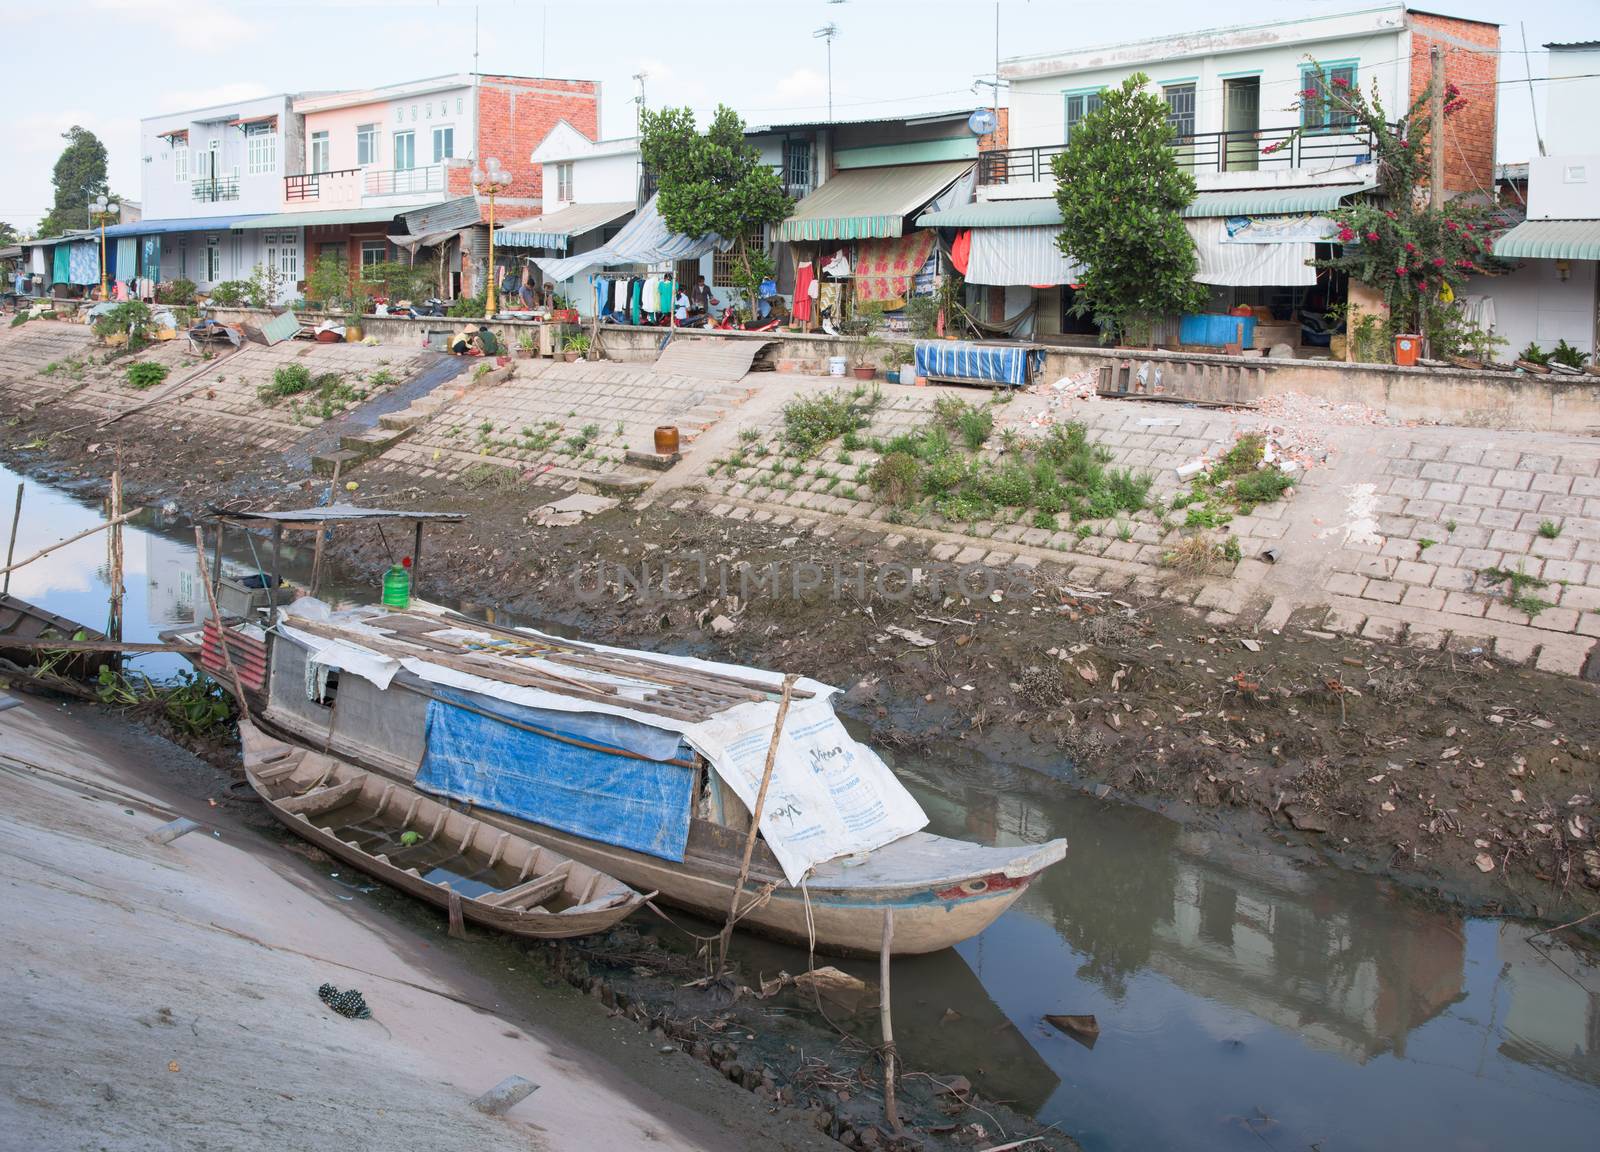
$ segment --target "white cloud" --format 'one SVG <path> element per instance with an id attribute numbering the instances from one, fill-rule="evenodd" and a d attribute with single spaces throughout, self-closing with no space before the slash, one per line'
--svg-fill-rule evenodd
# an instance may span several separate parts
<path id="1" fill-rule="evenodd" d="M 824 73 L 811 69 L 802 68 L 792 71 L 777 81 L 771 92 L 783 106 L 798 108 L 815 107 L 825 105 L 827 97 L 827 79 Z"/>
<path id="2" fill-rule="evenodd" d="M 126 23 L 134 23 L 154 31 L 177 48 L 212 51 L 255 42 L 259 29 L 238 8 L 203 0 L 187 0 L 181 3 L 170 0 L 94 0 L 92 7 L 109 16 L 118 16 Z"/>

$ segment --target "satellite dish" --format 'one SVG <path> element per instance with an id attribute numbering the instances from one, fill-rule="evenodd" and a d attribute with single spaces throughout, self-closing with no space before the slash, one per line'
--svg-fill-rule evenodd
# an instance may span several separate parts
<path id="1" fill-rule="evenodd" d="M 971 114 L 967 122 L 968 129 L 975 135 L 981 136 L 988 135 L 994 132 L 997 126 L 997 119 L 994 111 L 988 108 L 980 108 Z"/>

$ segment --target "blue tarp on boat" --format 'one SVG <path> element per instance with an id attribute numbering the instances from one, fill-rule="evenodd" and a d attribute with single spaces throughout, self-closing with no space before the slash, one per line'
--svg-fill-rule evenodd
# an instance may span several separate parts
<path id="1" fill-rule="evenodd" d="M 1015 346 L 989 345 L 963 341 L 925 340 L 915 344 L 915 363 L 918 376 L 1002 383 L 1017 387 L 1027 386 L 1032 372 L 1043 368 L 1044 351 Z"/>
<path id="2" fill-rule="evenodd" d="M 428 705 L 425 757 L 415 783 L 419 788 L 587 838 L 682 862 L 689 826 L 693 772 L 681 765 L 600 748 L 580 746 L 524 730 L 454 705 L 462 705 L 613 749 L 637 743 L 632 739 L 609 743 L 577 730 L 588 717 L 529 708 L 474 694 L 460 693 L 435 685 L 435 700 Z M 692 752 L 667 733 L 673 741 L 676 758 L 692 759 Z"/>

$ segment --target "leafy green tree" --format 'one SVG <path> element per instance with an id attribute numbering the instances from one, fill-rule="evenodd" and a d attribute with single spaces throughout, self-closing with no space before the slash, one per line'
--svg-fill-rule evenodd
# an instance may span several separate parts
<path id="1" fill-rule="evenodd" d="M 55 191 L 53 208 L 39 224 L 39 234 L 43 236 L 57 235 L 69 228 L 84 228 L 88 226 L 87 206 L 96 196 L 107 193 L 107 150 L 94 132 L 75 124 L 61 136 L 68 142 L 54 165 L 52 179 Z"/>
<path id="2" fill-rule="evenodd" d="M 1062 250 L 1084 267 L 1075 305 L 1078 314 L 1091 314 L 1108 342 L 1163 315 L 1195 311 L 1205 301 L 1205 289 L 1193 280 L 1198 265 L 1193 242 L 1180 214 L 1195 196 L 1195 179 L 1181 167 L 1171 146 L 1175 137 L 1164 100 L 1144 89 L 1149 77 L 1137 73 L 1101 95 L 1101 106 L 1073 125 L 1067 149 L 1055 159 L 1056 195 L 1064 220 L 1058 242 Z"/>
<path id="3" fill-rule="evenodd" d="M 777 172 L 761 162 L 759 150 L 746 140 L 744 123 L 732 109 L 719 105 L 706 132 L 701 135 L 691 108 L 642 112 L 640 149 L 644 167 L 655 176 L 658 189 L 657 209 L 670 230 L 693 238 L 711 233 L 734 241 L 736 285 L 744 291 L 747 303 L 753 303 L 762 277 L 770 274 L 771 264 L 760 247 L 751 244 L 751 234 L 758 226 L 782 221 L 791 211 L 794 203 L 784 191 Z"/>
<path id="4" fill-rule="evenodd" d="M 21 238 L 20 233 L 8 222 L 0 221 L 0 247 L 6 247 L 18 243 Z"/>

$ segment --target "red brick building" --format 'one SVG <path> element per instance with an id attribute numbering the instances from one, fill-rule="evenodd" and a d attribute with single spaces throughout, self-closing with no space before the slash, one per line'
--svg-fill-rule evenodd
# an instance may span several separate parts
<path id="1" fill-rule="evenodd" d="M 1471 194 L 1493 199 L 1496 129 L 1496 104 L 1500 38 L 1498 25 L 1479 21 L 1408 9 L 1407 18 L 1411 34 L 1410 99 L 1413 103 L 1427 91 L 1431 77 L 1431 50 L 1438 46 L 1443 57 L 1446 85 L 1457 88 L 1465 103 L 1448 117 L 1443 142 L 1445 191 L 1448 196 Z"/>

